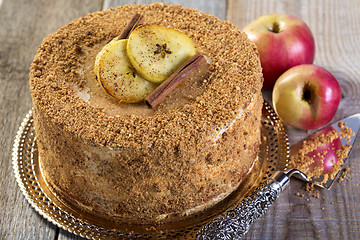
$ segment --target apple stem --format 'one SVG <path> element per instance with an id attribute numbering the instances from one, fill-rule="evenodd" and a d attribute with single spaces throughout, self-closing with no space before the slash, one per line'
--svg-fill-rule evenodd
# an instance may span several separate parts
<path id="1" fill-rule="evenodd" d="M 276 33 L 280 33 L 281 31 L 280 25 L 276 22 L 274 22 L 272 26 L 272 27 L 269 28 L 269 31 Z"/>

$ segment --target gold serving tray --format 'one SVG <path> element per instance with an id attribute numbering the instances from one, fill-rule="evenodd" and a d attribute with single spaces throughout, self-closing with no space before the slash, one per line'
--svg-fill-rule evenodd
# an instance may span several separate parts
<path id="1" fill-rule="evenodd" d="M 61 228 L 80 236 L 90 239 L 125 239 L 129 238 L 134 239 L 138 238 L 145 239 L 194 239 L 198 230 L 205 224 L 213 219 L 222 215 L 228 210 L 233 208 L 241 202 L 246 196 L 250 195 L 255 188 L 269 179 L 276 170 L 286 170 L 289 157 L 289 144 L 285 128 L 271 107 L 265 102 L 263 107 L 262 118 L 262 142 L 258 159 L 252 171 L 240 185 L 238 189 L 225 199 L 213 207 L 198 214 L 190 216 L 175 222 L 153 225 L 138 225 L 132 224 L 111 222 L 80 210 L 66 202 L 64 202 L 52 192 L 50 191 L 41 174 L 39 167 L 39 161 L 37 151 L 36 138 L 32 115 L 32 111 L 29 112 L 23 121 L 19 129 L 14 143 L 13 154 L 13 166 L 15 175 L 19 186 L 25 197 L 34 209 L 49 221 Z"/>

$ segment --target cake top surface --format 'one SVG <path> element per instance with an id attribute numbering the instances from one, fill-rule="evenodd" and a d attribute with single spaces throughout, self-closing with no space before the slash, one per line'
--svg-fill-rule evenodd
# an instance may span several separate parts
<path id="1" fill-rule="evenodd" d="M 157 4 L 147 5 L 128 5 L 90 14 L 72 22 L 47 37 L 41 45 L 30 69 L 30 86 L 34 103 L 39 108 L 51 119 L 62 126 L 66 130 L 90 142 L 114 148 L 145 148 L 158 144 L 180 144 L 182 139 L 189 139 L 195 143 L 207 142 L 215 131 L 219 131 L 238 116 L 240 110 L 245 109 L 262 87 L 262 77 L 259 57 L 254 44 L 248 40 L 245 34 L 229 22 L 220 20 L 209 14 L 205 14 L 193 9 L 184 8 L 176 5 Z M 180 108 L 176 108 L 165 111 L 155 111 L 149 118 L 134 114 L 122 115 L 107 114 L 106 108 L 90 105 L 77 95 L 74 89 L 74 85 L 81 89 L 86 83 L 87 79 L 80 76 L 78 70 L 84 63 L 84 55 L 93 49 L 99 49 L 113 38 L 119 35 L 132 16 L 137 13 L 143 15 L 145 19 L 145 24 L 154 24 L 166 26 L 180 30 L 189 36 L 195 44 L 196 50 L 210 58 L 212 62 L 202 82 L 204 90 L 201 95 L 193 99 Z"/>

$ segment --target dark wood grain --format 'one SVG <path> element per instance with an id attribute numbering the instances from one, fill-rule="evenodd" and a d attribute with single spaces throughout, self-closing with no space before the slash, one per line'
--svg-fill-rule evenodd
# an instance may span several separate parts
<path id="1" fill-rule="evenodd" d="M 31 108 L 31 101 L 28 83 L 28 70 L 39 45 L 44 37 L 74 19 L 101 8 L 101 1 L 66 1 L 62 0 L 50 1 L 3 0 L 0 7 L 0 159 L 1 163 L 0 174 L 0 239 L 55 239 L 57 229 L 54 224 L 49 223 L 32 209 L 23 196 L 16 183 L 11 164 L 11 150 L 16 132 L 22 120 Z"/>

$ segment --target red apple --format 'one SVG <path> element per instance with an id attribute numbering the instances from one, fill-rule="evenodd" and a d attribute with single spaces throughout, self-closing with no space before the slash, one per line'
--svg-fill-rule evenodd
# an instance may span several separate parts
<path id="1" fill-rule="evenodd" d="M 263 70 L 264 82 L 263 89 L 272 89 L 279 76 L 291 67 L 302 64 L 309 64 L 313 63 L 315 54 L 315 42 L 312 34 L 308 26 L 300 19 L 290 15 L 276 14 L 262 16 L 256 19 L 244 28 L 250 40 L 252 40 L 256 45 L 260 55 L 260 59 Z"/>
<path id="2" fill-rule="evenodd" d="M 303 64 L 291 68 L 279 77 L 274 86 L 272 98 L 274 108 L 279 117 L 286 124 L 301 129 L 316 129 L 328 123 L 334 116 L 338 107 L 341 97 L 341 89 L 339 84 L 335 77 L 329 72 L 320 66 L 309 64 Z"/>

